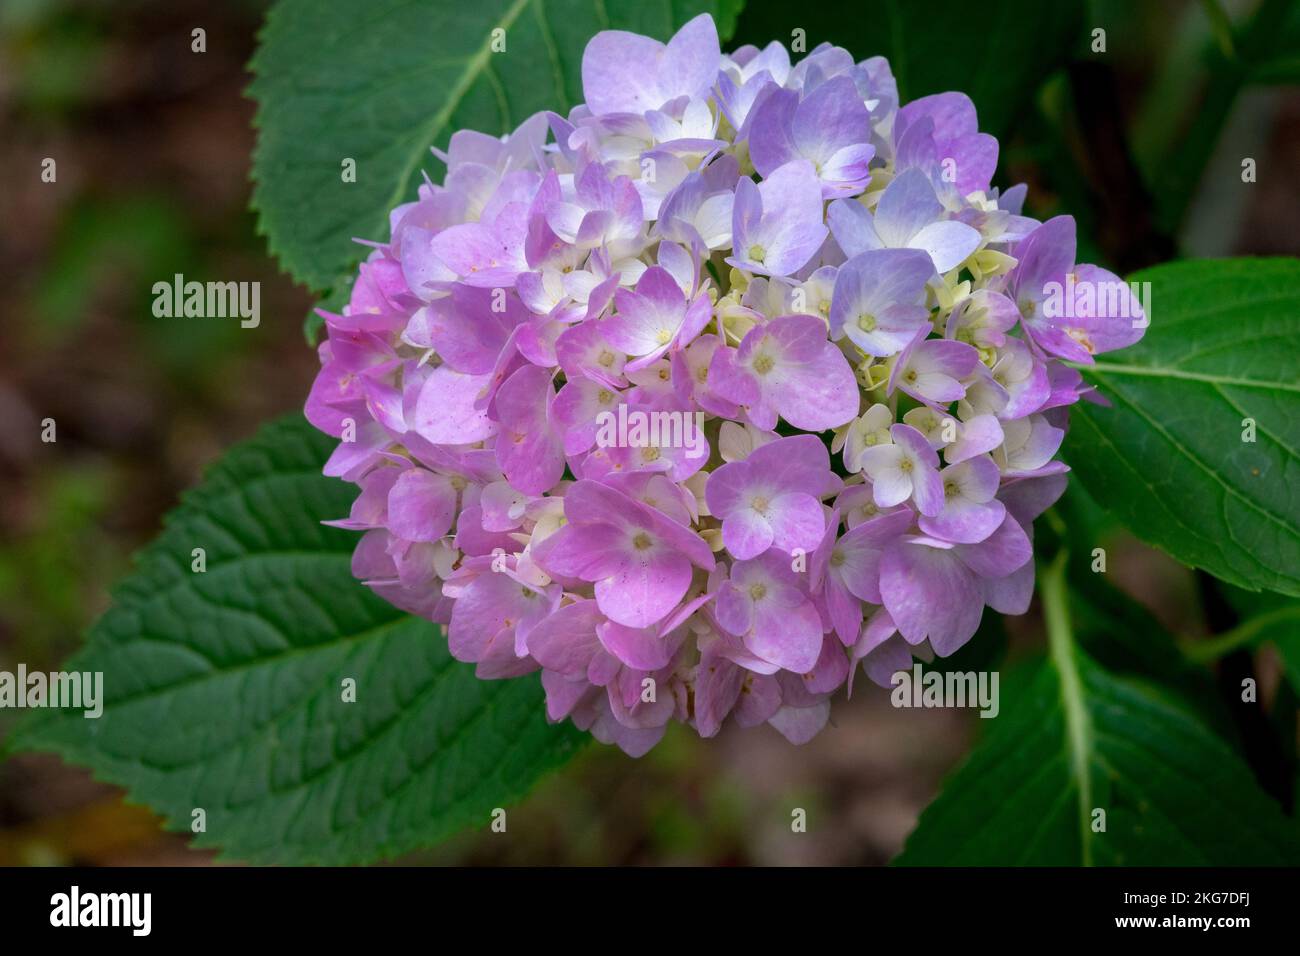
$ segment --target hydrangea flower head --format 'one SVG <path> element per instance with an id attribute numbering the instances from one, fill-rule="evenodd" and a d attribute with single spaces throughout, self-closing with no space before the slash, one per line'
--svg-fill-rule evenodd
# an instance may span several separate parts
<path id="1" fill-rule="evenodd" d="M 540 671 L 550 720 L 568 720 L 636 756 L 650 749 L 674 720 L 710 737 L 726 725 L 768 723 L 799 744 L 824 727 L 833 697 L 862 670 L 881 685 L 914 660 L 950 655 L 974 636 L 984 612 L 1024 613 L 1033 589 L 1032 521 L 1064 491 L 1066 467 L 1056 459 L 1071 404 L 1088 395 L 1073 364 L 1138 340 L 1146 321 L 1129 296 L 1095 295 L 1087 308 L 1059 309 L 1058 288 L 1121 282 L 1107 271 L 1076 263 L 1073 219 L 1039 222 L 1022 215 L 1023 187 L 1000 193 L 990 185 L 999 149 L 960 92 L 900 104 L 888 63 L 824 44 L 795 65 L 780 44 L 722 54 L 713 20 L 697 16 L 666 44 L 617 30 L 596 35 L 582 60 L 585 102 L 564 115 L 538 114 L 501 139 L 463 130 L 439 153 L 447 174 L 391 213 L 391 235 L 362 264 L 342 314 L 324 314 L 328 332 L 306 416 L 340 443 L 324 469 L 359 486 L 350 516 L 333 523 L 360 532 L 353 573 L 392 604 L 445 625 L 451 653 L 489 680 Z"/>

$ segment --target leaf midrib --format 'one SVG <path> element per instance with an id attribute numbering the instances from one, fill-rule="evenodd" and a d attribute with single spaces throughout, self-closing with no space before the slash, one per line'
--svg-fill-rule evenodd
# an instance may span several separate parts
<path id="1" fill-rule="evenodd" d="M 1175 368 L 1132 365 L 1104 362 L 1099 362 L 1092 365 L 1068 363 L 1082 372 L 1101 372 L 1110 374 L 1178 379 L 1217 385 L 1225 385 L 1248 388 L 1255 388 L 1300 393 L 1300 383 L 1291 383 L 1187 371 Z"/>
<path id="2" fill-rule="evenodd" d="M 477 52 L 466 60 L 466 65 L 448 95 L 446 102 L 432 117 L 421 138 L 424 144 L 432 144 L 441 133 L 464 98 L 480 75 L 485 72 L 492 56 L 492 36 L 490 30 L 488 36 Z M 411 158 L 398 177 L 394 189 L 383 208 L 389 209 L 396 207 L 405 197 L 411 181 L 425 154 L 425 148 L 414 150 Z M 496 26 L 507 32 L 522 11 L 536 0 L 515 0 Z"/>
<path id="3" fill-rule="evenodd" d="M 410 620 L 407 616 L 400 615 L 355 633 L 341 634 L 324 642 L 313 644 L 298 644 L 271 654 L 248 659 L 226 667 L 214 667 L 204 672 L 196 673 L 172 682 L 106 701 L 105 706 L 121 707 L 166 694 L 206 681 L 216 680 L 271 665 L 282 665 L 289 659 L 305 654 L 313 654 L 334 649 L 341 645 L 371 640 L 377 635 Z M 113 642 L 114 649 L 119 650 L 137 642 L 160 643 L 162 639 L 144 634 L 137 634 L 127 639 Z M 192 646 L 170 642 L 179 649 L 194 651 Z"/>

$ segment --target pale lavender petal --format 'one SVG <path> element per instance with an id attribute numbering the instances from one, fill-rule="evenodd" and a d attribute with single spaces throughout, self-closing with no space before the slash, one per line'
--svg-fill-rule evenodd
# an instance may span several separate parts
<path id="1" fill-rule="evenodd" d="M 945 273 L 961 264 L 980 245 L 981 237 L 978 231 L 963 223 L 951 220 L 930 223 L 910 238 L 908 246 L 927 252 L 939 273 Z"/>
<path id="2" fill-rule="evenodd" d="M 797 745 L 806 743 L 818 734 L 829 719 L 830 707 L 829 701 L 824 701 L 814 706 L 805 708 L 783 707 L 767 721 L 790 742 Z"/>
<path id="3" fill-rule="evenodd" d="M 795 113 L 799 105 L 798 91 L 786 89 L 775 89 L 753 111 L 749 133 L 750 155 L 756 170 L 763 176 L 767 176 L 786 163 L 801 158 L 794 141 L 793 126 Z"/>
<path id="4" fill-rule="evenodd" d="M 909 169 L 896 177 L 882 193 L 876 209 L 874 225 L 876 231 L 886 246 L 895 248 L 907 246 L 920 231 L 938 219 L 944 210 L 937 198 L 927 176 L 920 169 Z"/>
<path id="5" fill-rule="evenodd" d="M 998 529 L 987 539 L 977 544 L 959 545 L 954 548 L 954 553 L 975 573 L 986 578 L 1003 577 L 1019 569 L 1032 558 L 1032 546 L 1024 530 L 1011 515 L 1007 514 Z"/>
<path id="6" fill-rule="evenodd" d="M 880 586 L 884 605 L 904 638 L 913 645 L 929 640 L 937 655 L 947 656 L 967 641 L 977 630 L 982 615 L 983 601 L 976 577 L 952 551 L 901 540 L 886 549 L 882 557 Z"/>
<path id="7" fill-rule="evenodd" d="M 872 214 L 859 201 L 848 199 L 839 199 L 830 203 L 828 210 L 828 224 L 836 242 L 847 257 L 854 257 L 864 252 L 885 248 L 885 244 L 876 231 Z"/>
<path id="8" fill-rule="evenodd" d="M 944 449 L 944 458 L 951 466 L 994 450 L 1004 442 L 1003 430 L 996 416 L 982 413 L 959 425 L 957 440 Z"/>

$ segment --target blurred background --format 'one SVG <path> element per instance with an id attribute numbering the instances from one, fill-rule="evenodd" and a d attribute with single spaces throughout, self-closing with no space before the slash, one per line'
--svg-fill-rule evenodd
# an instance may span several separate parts
<path id="1" fill-rule="evenodd" d="M 248 211 L 253 104 L 243 96 L 264 2 L 7 0 L 0 7 L 0 650 L 0 669 L 50 670 L 74 649 L 138 547 L 157 534 L 162 516 L 226 446 L 252 434 L 262 420 L 300 408 L 318 364 L 301 328 L 314 297 L 277 271 Z M 1247 19 L 1255 3 L 1104 0 L 1083 5 L 1077 56 L 1057 68 L 1005 134 L 999 184 L 1028 181 L 1035 214 L 1069 211 L 1080 219 L 1081 257 L 1127 271 L 1171 257 L 1300 253 L 1300 90 L 1272 84 L 1223 89 L 1214 68 L 1224 55 L 1223 19 Z M 530 821 L 509 842 L 472 833 L 409 861 L 443 863 L 876 864 L 892 857 L 978 729 L 974 712 L 894 710 L 886 693 L 861 681 L 854 699 L 835 703 L 832 731 L 797 749 L 767 727 L 702 742 L 675 724 L 665 743 L 637 762 L 595 745 L 520 808 Z M 189 850 L 183 837 L 162 833 L 154 817 L 55 757 L 23 755 L 0 764 L 0 864 L 207 864 L 211 854 Z M 1206 633 L 1190 572 L 1119 534 L 1110 546 L 1118 581 L 1176 635 Z M 261 283 L 261 325 L 153 317 L 151 286 L 174 275 Z M 1015 657 L 1042 643 L 1036 609 L 979 639 Z M 774 25 L 802 15 L 752 0 L 733 44 L 790 35 Z M 800 806 L 816 824 L 808 834 L 791 834 L 791 811 Z M 1259 181 L 1242 188 L 1241 158 L 1255 158 Z M 1168 161 L 1185 142 L 1205 155 L 1197 162 Z M 192 55 L 190 30 L 207 30 L 207 53 Z M 1090 30 L 1107 29 L 1106 54 L 1092 54 Z M 57 181 L 40 179 L 45 158 L 57 160 Z M 40 441 L 46 418 L 56 421 L 57 442 Z M 1259 663 L 1267 692 L 1277 673 L 1266 658 Z M 14 713 L 0 711 L 0 738 Z"/>

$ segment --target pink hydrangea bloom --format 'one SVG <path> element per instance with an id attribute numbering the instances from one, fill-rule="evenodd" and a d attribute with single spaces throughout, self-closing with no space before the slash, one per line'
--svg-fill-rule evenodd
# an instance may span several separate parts
<path id="1" fill-rule="evenodd" d="M 1025 189 L 992 190 L 998 142 L 980 131 L 970 99 L 951 92 L 900 105 L 888 63 L 824 45 L 794 65 L 780 44 L 722 54 L 713 20 L 697 16 L 668 43 L 614 31 L 591 40 L 581 68 L 586 102 L 565 116 L 538 113 L 502 139 L 461 130 L 437 156 L 447 173 L 391 213 L 391 233 L 360 266 L 347 307 L 326 317 L 320 372 L 305 407 L 310 422 L 341 441 L 324 470 L 359 486 L 350 515 L 332 523 L 360 533 L 352 570 L 368 586 L 400 608 L 444 624 L 451 652 L 487 680 L 540 672 L 550 720 L 567 720 L 639 756 L 676 720 L 709 737 L 726 725 L 769 724 L 798 744 L 826 725 L 832 698 L 862 670 L 879 685 L 917 658 L 950 655 L 974 635 L 985 609 L 1023 614 L 1033 589 L 1032 521 L 1063 492 L 1065 466 L 1055 459 L 1067 426 L 1066 407 L 1085 393 L 1073 363 L 1136 342 L 1146 321 L 1130 296 L 1108 294 L 1062 302 L 1061 290 L 1116 281 L 1108 272 L 1076 263 L 1073 219 L 1032 220 L 1020 213 Z"/>

